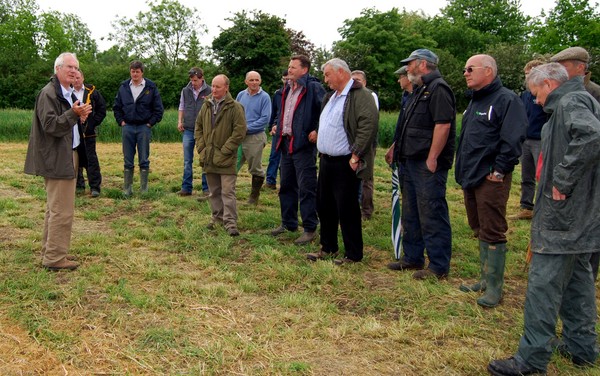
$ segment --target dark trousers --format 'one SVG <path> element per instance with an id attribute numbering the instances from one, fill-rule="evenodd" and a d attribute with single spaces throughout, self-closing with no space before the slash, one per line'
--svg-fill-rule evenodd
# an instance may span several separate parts
<path id="1" fill-rule="evenodd" d="M 320 231 L 320 241 L 323 251 L 330 253 L 338 252 L 338 224 L 341 229 L 346 257 L 355 261 L 361 261 L 363 257 L 363 244 L 361 222 L 361 213 L 359 203 L 357 199 L 360 182 L 355 173 L 349 166 L 351 155 L 336 157 L 321 155 L 320 159 L 317 194 L 317 211 L 321 222 Z"/>
<path id="2" fill-rule="evenodd" d="M 520 159 L 522 167 L 521 170 L 521 197 L 520 204 L 521 208 L 533 210 L 536 184 L 536 170 L 541 148 L 541 141 L 533 139 L 526 139 L 522 146 L 522 154 Z"/>
<path id="3" fill-rule="evenodd" d="M 81 139 L 84 142 L 87 161 L 87 166 L 82 166 L 78 168 L 77 188 L 85 189 L 85 179 L 83 175 L 83 169 L 86 168 L 88 183 L 91 189 L 96 190 L 100 192 L 100 188 L 102 180 L 101 172 L 98 158 L 96 150 L 96 137 L 89 137 Z"/>
<path id="4" fill-rule="evenodd" d="M 287 153 L 289 141 L 283 140 L 281 147 L 282 148 L 280 166 L 281 180 L 279 194 L 282 221 L 282 225 L 289 229 L 296 229 L 298 226 L 298 207 L 299 205 L 302 222 L 305 232 L 313 232 L 317 229 L 318 221 L 316 207 L 317 176 L 316 159 L 316 145 L 311 145 L 291 154 Z"/>
<path id="5" fill-rule="evenodd" d="M 493 182 L 486 179 L 477 187 L 463 190 L 466 210 L 469 225 L 480 240 L 491 244 L 502 243 L 506 243 L 506 233 L 508 226 L 506 219 L 506 208 L 510 190 L 512 178 L 512 174 L 510 173 L 505 175 L 503 182 Z"/>
<path id="6" fill-rule="evenodd" d="M 425 161 L 407 160 L 402 164 L 402 174 L 400 178 L 402 190 L 402 222 L 403 232 L 402 243 L 404 251 L 403 261 L 416 265 L 424 265 L 424 253 L 426 249 L 429 262 L 428 268 L 438 274 L 447 274 L 449 270 L 452 246 L 452 238 L 448 207 L 446 199 L 446 186 L 448 170 L 439 170 L 433 173 L 428 170 Z"/>
<path id="7" fill-rule="evenodd" d="M 595 328 L 597 318 L 595 296 L 595 287 L 589 262 L 590 254 L 542 254 L 534 253 L 530 265 L 524 312 L 524 332 L 520 340 L 517 356 L 524 360 L 527 364 L 544 371 L 552 355 L 552 347 L 548 344 L 555 337 L 557 318 L 560 317 L 563 324 L 562 339 L 568 350 L 572 355 L 592 364 L 596 361 L 598 353 Z"/>

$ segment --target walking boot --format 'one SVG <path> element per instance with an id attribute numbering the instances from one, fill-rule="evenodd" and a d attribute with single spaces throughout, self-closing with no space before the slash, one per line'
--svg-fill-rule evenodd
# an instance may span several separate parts
<path id="1" fill-rule="evenodd" d="M 133 179 L 133 169 L 125 169 L 124 172 L 124 182 L 123 195 L 126 197 L 130 197 L 133 193 L 132 189 Z"/>
<path id="2" fill-rule="evenodd" d="M 480 270 L 481 277 L 479 281 L 471 285 L 465 285 L 461 284 L 459 289 L 464 292 L 477 292 L 486 290 L 486 264 L 488 256 L 488 252 L 489 244 L 483 241 L 479 241 Z"/>
<path id="3" fill-rule="evenodd" d="M 486 290 L 484 295 L 476 301 L 477 303 L 483 307 L 492 308 L 498 305 L 501 299 L 504 280 L 504 274 L 506 254 L 506 243 L 498 243 L 494 245 L 489 244 L 488 251 L 486 278 Z"/>
<path id="4" fill-rule="evenodd" d="M 147 169 L 140 169 L 140 191 L 143 195 L 144 194 L 148 192 L 148 180 L 149 170 Z"/>
<path id="5" fill-rule="evenodd" d="M 250 204 L 254 205 L 258 204 L 258 200 L 260 195 L 260 190 L 262 186 L 265 179 L 265 178 L 260 176 L 252 175 L 252 188 L 251 193 L 248 200 L 248 204 Z"/>

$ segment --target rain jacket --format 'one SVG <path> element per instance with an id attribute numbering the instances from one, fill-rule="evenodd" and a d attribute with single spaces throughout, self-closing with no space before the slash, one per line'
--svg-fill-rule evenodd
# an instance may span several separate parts
<path id="1" fill-rule="evenodd" d="M 73 126 L 77 123 L 79 118 L 71 108 L 70 104 L 63 96 L 61 87 L 58 78 L 54 75 L 49 82 L 39 93 L 36 100 L 25 163 L 24 172 L 28 174 L 41 176 L 53 179 L 75 179 L 77 172 L 74 168 L 73 159 Z"/>
<path id="2" fill-rule="evenodd" d="M 473 97 L 463 115 L 461 133 L 457 149 L 455 167 L 455 177 L 458 184 L 464 189 L 470 189 L 479 186 L 488 175 L 495 170 L 504 174 L 511 173 L 518 163 L 522 150 L 521 146 L 525 138 L 528 121 L 524 106 L 520 98 L 513 92 L 503 86 L 500 80 L 497 76 L 490 84 L 479 90 L 473 92 Z"/>
<path id="3" fill-rule="evenodd" d="M 542 138 L 541 145 L 543 162 L 531 230 L 531 248 L 533 252 L 551 254 L 571 254 L 600 252 L 600 221 L 598 217 L 600 210 L 600 104 L 584 89 L 582 77 L 574 77 L 556 89 L 548 95 L 543 110 L 552 115 L 542 129 Z M 559 201 L 552 199 L 552 186 L 567 196 L 566 200 Z"/>
<path id="4" fill-rule="evenodd" d="M 215 117 L 213 126 L 213 114 L 217 105 L 212 96 L 206 98 L 195 123 L 195 131 L 194 135 L 200 163 L 204 172 L 213 174 L 232 175 L 237 174 L 236 164 L 238 148 L 246 136 L 247 129 L 244 110 L 243 106 L 232 98 L 231 94 L 227 93 Z"/>

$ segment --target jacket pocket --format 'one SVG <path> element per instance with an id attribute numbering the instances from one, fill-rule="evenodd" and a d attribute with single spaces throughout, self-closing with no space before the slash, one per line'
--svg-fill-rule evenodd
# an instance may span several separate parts
<path id="1" fill-rule="evenodd" d="M 200 166 L 203 167 L 205 166 L 205 162 L 207 153 L 207 149 L 206 147 L 202 149 L 203 150 L 199 152 L 199 158 L 198 156 Z"/>
<path id="2" fill-rule="evenodd" d="M 546 205 L 543 206 L 542 216 L 542 220 L 549 231 L 567 231 L 571 229 L 575 218 L 574 211 L 570 201 L 570 199 L 562 200 L 554 200 L 550 197 L 545 197 Z"/>
<path id="3" fill-rule="evenodd" d="M 237 155 L 236 153 L 230 153 L 226 154 L 221 151 L 220 149 L 216 148 L 214 148 L 213 160 L 212 162 L 214 166 L 222 168 L 226 167 L 230 167 L 235 163 Z"/>

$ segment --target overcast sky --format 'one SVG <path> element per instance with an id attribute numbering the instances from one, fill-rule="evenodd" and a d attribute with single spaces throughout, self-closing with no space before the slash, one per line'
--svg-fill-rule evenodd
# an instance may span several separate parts
<path id="1" fill-rule="evenodd" d="M 343 26 L 344 20 L 358 17 L 363 9 L 373 7 L 382 12 L 388 11 L 395 7 L 401 11 L 404 7 L 407 11 L 421 11 L 430 16 L 438 14 L 440 9 L 446 6 L 447 0 L 437 0 L 410 1 L 402 0 L 357 0 L 343 1 L 320 0 L 303 0 L 291 2 L 272 0 L 255 0 L 251 1 L 229 0 L 204 1 L 192 0 L 178 0 L 187 7 L 197 9 L 203 22 L 209 29 L 209 34 L 201 38 L 201 43 L 206 46 L 220 33 L 220 28 L 227 28 L 232 25 L 224 18 L 230 18 L 234 13 L 244 10 L 259 10 L 265 13 L 278 16 L 286 20 L 286 26 L 297 31 L 303 31 L 308 39 L 318 47 L 330 48 L 333 42 L 340 39 L 337 29 Z M 110 47 L 113 43 L 100 38 L 106 37 L 111 30 L 111 23 L 117 16 L 122 17 L 133 18 L 141 11 L 149 10 L 146 0 L 99 0 L 80 2 L 70 2 L 62 0 L 36 0 L 42 11 L 56 10 L 62 13 L 70 13 L 78 15 L 89 28 L 101 51 Z M 528 16 L 538 16 L 543 8 L 546 12 L 555 6 L 555 0 L 521 0 L 521 9 Z M 160 0 L 153 0 L 159 4 Z"/>

